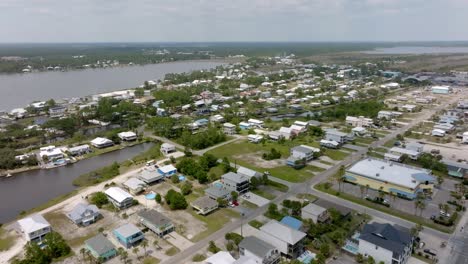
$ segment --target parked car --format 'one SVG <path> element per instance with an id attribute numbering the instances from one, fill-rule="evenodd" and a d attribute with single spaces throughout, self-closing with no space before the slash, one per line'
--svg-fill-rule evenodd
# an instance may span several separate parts
<path id="1" fill-rule="evenodd" d="M 450 217 L 451 215 L 450 214 L 446 212 L 441 210 L 440 213 L 440 215 L 446 217 Z"/>
<path id="2" fill-rule="evenodd" d="M 438 149 L 432 149 L 431 152 L 431 154 L 440 154 L 440 150 Z"/>
<path id="3" fill-rule="evenodd" d="M 436 256 L 437 254 L 429 249 L 424 249 L 423 252 L 433 256 Z"/>

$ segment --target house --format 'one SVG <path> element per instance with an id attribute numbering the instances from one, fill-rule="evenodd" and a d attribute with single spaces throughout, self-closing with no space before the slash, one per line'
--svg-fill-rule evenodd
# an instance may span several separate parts
<path id="1" fill-rule="evenodd" d="M 455 127 L 454 125 L 447 123 L 438 123 L 432 127 L 434 128 L 432 129 L 436 129 L 445 131 L 447 133 L 453 131 L 453 130 Z"/>
<path id="2" fill-rule="evenodd" d="M 149 185 L 162 180 L 166 177 L 165 176 L 157 171 L 158 170 L 153 167 L 146 167 L 141 171 L 137 177 L 141 180 L 146 184 Z"/>
<path id="3" fill-rule="evenodd" d="M 296 230 L 300 230 L 302 226 L 302 221 L 293 217 L 289 216 L 284 216 L 280 222 L 281 223 L 290 227 Z"/>
<path id="4" fill-rule="evenodd" d="M 203 196 L 190 203 L 191 207 L 196 210 L 198 214 L 205 215 L 206 215 L 215 210 L 218 208 L 218 202 L 215 200 L 207 196 Z"/>
<path id="5" fill-rule="evenodd" d="M 386 264 L 406 264 L 411 256 L 413 243 L 413 237 L 408 229 L 397 225 L 391 225 L 387 223 L 382 224 L 380 223 L 375 222 L 365 225 L 359 236 L 359 247 L 358 252 L 364 256 L 372 256 L 376 262 L 383 262 Z"/>
<path id="6" fill-rule="evenodd" d="M 290 153 L 291 156 L 296 159 L 306 159 L 304 160 L 309 161 L 311 160 L 315 157 L 316 153 L 320 153 L 320 149 L 304 145 L 299 145 L 301 146 L 298 146 L 291 148 Z"/>
<path id="7" fill-rule="evenodd" d="M 254 236 L 247 236 L 238 244 L 239 250 L 239 255 L 242 257 L 247 257 L 253 260 L 255 264 L 278 264 L 280 261 L 280 253 L 276 247 L 271 244 L 264 241 Z"/>
<path id="8" fill-rule="evenodd" d="M 236 261 L 231 255 L 229 252 L 221 251 L 220 251 L 215 254 L 207 258 L 204 263 L 207 264 L 232 264 Z"/>
<path id="9" fill-rule="evenodd" d="M 177 173 L 177 169 L 171 164 L 157 168 L 158 172 L 166 177 L 170 177 L 175 174 Z"/>
<path id="10" fill-rule="evenodd" d="M 462 135 L 462 142 L 460 143 L 467 144 L 468 144 L 468 132 L 464 132 Z"/>
<path id="11" fill-rule="evenodd" d="M 354 136 L 358 136 L 363 137 L 368 135 L 368 132 L 366 128 L 362 127 L 355 127 L 353 128 L 352 128 L 351 132 L 353 135 Z"/>
<path id="12" fill-rule="evenodd" d="M 413 199 L 417 197 L 418 193 L 431 193 L 435 182 L 435 178 L 431 174 L 430 170 L 420 168 L 396 163 L 390 161 L 373 158 L 365 158 L 355 163 L 347 169 L 344 176 L 345 180 L 357 185 L 363 186 L 367 186 L 371 189 L 376 190 L 381 190 L 387 193 L 392 193 L 400 197 L 408 199 Z"/>
<path id="13" fill-rule="evenodd" d="M 299 135 L 299 134 L 304 132 L 308 129 L 304 126 L 294 125 L 294 124 L 290 126 L 291 132 L 295 135 Z"/>
<path id="14" fill-rule="evenodd" d="M 468 164 L 464 162 L 458 162 L 446 159 L 442 159 L 442 163 L 446 165 L 447 166 L 448 174 L 448 175 L 459 178 L 463 178 L 468 177 Z"/>
<path id="15" fill-rule="evenodd" d="M 42 215 L 38 214 L 33 214 L 28 217 L 18 220 L 19 229 L 24 236 L 27 241 L 34 242 L 41 242 L 48 233 L 52 232 L 51 226 L 48 222 Z"/>
<path id="16" fill-rule="evenodd" d="M 344 144 L 349 141 L 352 141 L 354 138 L 352 134 L 348 134 L 343 132 L 341 132 L 335 129 L 326 129 L 325 132 L 325 139 L 329 141 L 334 141 L 339 143 L 340 144 Z"/>
<path id="17" fill-rule="evenodd" d="M 95 222 L 100 216 L 100 212 L 96 205 L 92 205 L 81 203 L 79 203 L 68 213 L 66 215 L 74 224 L 78 225 L 87 226 Z"/>
<path id="18" fill-rule="evenodd" d="M 243 130 L 247 130 L 251 128 L 251 125 L 249 123 L 245 122 L 240 122 L 239 125 L 240 129 Z"/>
<path id="19" fill-rule="evenodd" d="M 135 141 L 137 138 L 137 134 L 133 132 L 129 131 L 125 132 L 121 132 L 116 135 L 123 141 Z"/>
<path id="20" fill-rule="evenodd" d="M 231 172 L 229 172 L 221 176 L 221 180 L 220 180 L 224 187 L 230 191 L 235 191 L 239 193 L 240 194 L 242 194 L 248 191 L 250 187 L 250 179 L 248 176 Z"/>
<path id="21" fill-rule="evenodd" d="M 373 120 L 369 118 L 366 118 L 363 116 L 356 117 L 352 116 L 347 116 L 345 121 L 347 125 L 349 125 L 355 127 L 368 127 L 372 125 L 373 124 Z"/>
<path id="22" fill-rule="evenodd" d="M 452 91 L 451 90 L 450 86 L 432 86 L 431 90 L 433 94 L 448 94 Z"/>
<path id="23" fill-rule="evenodd" d="M 115 144 L 110 140 L 106 138 L 98 137 L 97 137 L 90 142 L 92 146 L 96 147 L 97 148 L 104 148 L 109 147 Z"/>
<path id="24" fill-rule="evenodd" d="M 67 108 L 63 106 L 56 106 L 54 107 L 50 107 L 48 111 L 49 112 L 49 116 L 53 118 L 56 118 L 64 116 L 67 110 Z"/>
<path id="25" fill-rule="evenodd" d="M 446 131 L 439 129 L 433 129 L 431 133 L 432 136 L 443 137 L 446 135 Z"/>
<path id="26" fill-rule="evenodd" d="M 230 135 L 236 134 L 236 125 L 229 123 L 224 123 L 223 126 L 223 130 L 225 134 Z"/>
<path id="27" fill-rule="evenodd" d="M 166 156 L 167 155 L 171 153 L 176 152 L 176 149 L 175 145 L 168 143 L 163 143 L 160 148 L 161 153 Z"/>
<path id="28" fill-rule="evenodd" d="M 330 215 L 327 209 L 313 203 L 309 203 L 309 204 L 302 208 L 301 211 L 301 218 L 304 219 L 310 219 L 315 223 L 323 223 L 327 221 L 330 217 Z"/>
<path id="29" fill-rule="evenodd" d="M 113 229 L 113 234 L 117 241 L 121 244 L 126 248 L 129 248 L 136 245 L 144 239 L 144 235 L 143 233 L 138 227 L 131 223 L 128 223 L 121 226 L 114 230 Z"/>
<path id="30" fill-rule="evenodd" d="M 260 179 L 263 175 L 263 174 L 256 171 L 242 166 L 238 166 L 237 170 L 237 174 L 243 175 L 248 177 L 250 182 L 253 176 L 254 177 L 258 179 Z"/>
<path id="31" fill-rule="evenodd" d="M 306 234 L 302 232 L 292 228 L 286 225 L 275 220 L 271 220 L 261 227 L 258 236 L 260 239 L 272 245 L 276 248 L 286 257 L 294 259 L 301 255 L 304 251 L 304 244 L 303 244 Z"/>
<path id="32" fill-rule="evenodd" d="M 270 139 L 274 141 L 277 141 L 282 139 L 283 138 L 284 138 L 283 134 L 281 132 L 277 131 L 272 131 L 268 132 L 268 134 L 269 139 Z"/>
<path id="33" fill-rule="evenodd" d="M 153 209 L 149 210 L 144 210 L 138 212 L 139 222 L 160 237 L 163 237 L 168 234 L 175 230 L 175 227 L 170 219 Z"/>
<path id="34" fill-rule="evenodd" d="M 263 138 L 263 136 L 259 135 L 252 134 L 248 135 L 248 141 L 252 143 L 257 143 L 261 142 L 261 141 Z"/>
<path id="35" fill-rule="evenodd" d="M 390 120 L 398 117 L 402 115 L 402 113 L 401 112 L 391 111 L 379 111 L 378 114 L 377 118 L 379 119 L 383 119 Z"/>
<path id="36" fill-rule="evenodd" d="M 109 200 L 116 208 L 120 209 L 124 209 L 129 207 L 133 205 L 133 197 L 129 193 L 118 187 L 109 187 L 105 192 Z"/>
<path id="37" fill-rule="evenodd" d="M 85 241 L 85 246 L 86 248 L 91 254 L 95 259 L 101 259 L 104 261 L 108 260 L 116 256 L 117 256 L 117 251 L 112 243 L 101 233 Z"/>
<path id="38" fill-rule="evenodd" d="M 137 178 L 132 177 L 130 178 L 122 184 L 130 193 L 136 195 L 140 193 L 145 190 L 146 185 L 143 181 Z"/>
<path id="39" fill-rule="evenodd" d="M 283 137 L 287 140 L 288 140 L 293 136 L 293 132 L 291 128 L 289 127 L 281 127 L 279 130 L 279 131 Z"/>
<path id="40" fill-rule="evenodd" d="M 87 144 L 85 144 L 83 145 L 76 146 L 74 147 L 68 148 L 68 152 L 73 156 L 79 156 L 92 152 L 92 151 L 91 147 Z"/>
<path id="41" fill-rule="evenodd" d="M 420 157 L 421 153 L 422 152 L 420 152 L 406 148 L 396 147 L 392 147 L 389 151 L 390 154 L 397 156 L 399 156 L 398 160 L 400 160 L 401 156 L 406 155 L 411 159 L 413 160 L 417 160 Z"/>
<path id="42" fill-rule="evenodd" d="M 223 116 L 218 114 L 219 115 L 215 115 L 210 118 L 211 122 L 218 123 L 223 123 L 225 120 Z"/>
<path id="43" fill-rule="evenodd" d="M 250 126 L 258 128 L 262 128 L 264 123 L 263 121 L 255 119 L 249 119 L 247 122 Z"/>
<path id="44" fill-rule="evenodd" d="M 404 105 L 403 105 L 400 107 L 402 111 L 410 112 L 414 112 L 415 111 L 417 107 L 416 105 L 406 104 Z"/>
<path id="45" fill-rule="evenodd" d="M 339 143 L 335 141 L 333 141 L 322 139 L 320 142 L 320 146 L 328 148 L 335 149 L 339 148 Z"/>
<path id="46" fill-rule="evenodd" d="M 206 195 L 210 198 L 214 200 L 220 199 L 227 200 L 231 200 L 231 190 L 230 190 L 225 187 L 220 183 L 216 184 L 215 184 L 208 188 L 204 190 Z"/>
<path id="47" fill-rule="evenodd" d="M 424 145 L 420 143 L 416 142 L 412 141 L 414 142 L 410 142 L 406 144 L 405 148 L 410 150 L 418 152 L 422 152 L 424 148 Z"/>
<path id="48" fill-rule="evenodd" d="M 194 122 L 198 127 L 204 127 L 208 126 L 209 122 L 209 120 L 205 118 L 201 118 L 203 119 L 199 119 Z"/>
<path id="49" fill-rule="evenodd" d="M 55 146 L 46 146 L 48 147 L 44 147 L 40 148 L 39 156 L 47 161 L 53 161 L 55 160 L 64 158 L 64 154 L 60 148 L 56 148 Z"/>

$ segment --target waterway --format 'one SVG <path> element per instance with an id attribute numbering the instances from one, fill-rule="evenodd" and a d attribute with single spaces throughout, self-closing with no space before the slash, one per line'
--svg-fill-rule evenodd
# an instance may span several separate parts
<path id="1" fill-rule="evenodd" d="M 25 172 L 16 174 L 12 177 L 0 177 L 0 223 L 5 223 L 15 219 L 16 216 L 22 211 L 31 209 L 45 203 L 50 200 L 57 197 L 69 193 L 77 188 L 72 184 L 74 179 L 81 175 L 111 164 L 115 161 L 120 162 L 130 159 L 138 154 L 151 148 L 154 143 L 144 143 L 138 145 L 111 152 L 80 161 L 74 164 L 47 170 L 38 170 Z"/>
<path id="2" fill-rule="evenodd" d="M 398 47 L 381 48 L 377 48 L 373 50 L 369 51 L 364 51 L 361 53 L 372 54 L 383 54 L 396 55 L 400 54 L 407 55 L 434 54 L 447 54 L 464 53 L 468 53 L 468 47 L 461 47 L 463 46 L 458 47 L 438 46 L 431 46 L 433 47 L 425 46 L 396 46 Z"/>
<path id="3" fill-rule="evenodd" d="M 0 110 L 9 110 L 19 107 L 23 107 L 34 101 L 41 100 L 56 99 L 78 97 L 136 87 L 141 85 L 147 80 L 156 80 L 161 79 L 168 73 L 180 73 L 213 68 L 225 63 L 218 61 L 201 61 L 184 61 L 154 64 L 139 66 L 126 66 L 101 69 L 90 69 L 61 72 L 36 72 L 25 74 L 4 74 L 0 75 Z"/>

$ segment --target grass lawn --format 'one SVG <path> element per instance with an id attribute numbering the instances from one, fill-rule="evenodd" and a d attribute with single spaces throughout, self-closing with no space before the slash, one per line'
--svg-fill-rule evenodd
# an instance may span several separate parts
<path id="1" fill-rule="evenodd" d="M 148 256 L 143 259 L 143 264 L 156 264 L 160 263 L 160 260 L 151 256 Z"/>
<path id="2" fill-rule="evenodd" d="M 242 206 L 243 206 L 250 209 L 255 209 L 259 207 L 255 204 L 245 200 L 244 200 L 241 202 Z"/>
<path id="3" fill-rule="evenodd" d="M 395 137 L 394 139 L 390 139 L 389 141 L 385 142 L 384 146 L 389 148 L 393 147 L 395 142 L 398 141 Z"/>
<path id="4" fill-rule="evenodd" d="M 388 150 L 386 148 L 380 147 L 379 148 L 375 148 L 374 151 L 381 152 L 382 153 L 386 153 Z"/>
<path id="5" fill-rule="evenodd" d="M 205 223 L 207 228 L 206 230 L 198 234 L 191 239 L 192 242 L 196 242 L 206 237 L 219 229 L 233 218 L 238 218 L 240 217 L 239 213 L 226 208 L 222 208 L 206 216 L 198 215 L 194 210 L 189 210 L 192 216 Z"/>
<path id="6" fill-rule="evenodd" d="M 318 190 L 341 198 L 373 209 L 378 210 L 391 215 L 410 221 L 416 223 L 447 233 L 452 233 L 455 229 L 452 227 L 447 227 L 436 224 L 431 221 L 432 220 L 422 218 L 416 215 L 411 214 L 403 212 L 377 204 L 355 196 L 344 193 L 339 193 L 332 189 L 325 189 L 323 184 L 318 184 L 313 187 Z"/>
<path id="7" fill-rule="evenodd" d="M 219 165 L 214 167 L 213 167 L 209 170 L 208 175 L 209 175 L 213 173 L 217 176 L 217 179 L 221 179 L 220 178 L 224 173 L 223 169 L 221 165 Z"/>
<path id="8" fill-rule="evenodd" d="M 334 160 L 342 160 L 348 156 L 350 154 L 348 153 L 342 152 L 338 150 L 326 149 L 323 154 Z"/>
<path id="9" fill-rule="evenodd" d="M 165 254 L 168 256 L 173 256 L 180 252 L 180 251 L 177 247 L 173 246 L 172 247 L 165 251 Z"/>
<path id="10" fill-rule="evenodd" d="M 375 141 L 375 139 L 371 138 L 365 138 L 359 137 L 355 139 L 355 142 L 359 143 L 368 144 L 369 144 Z"/>
<path id="11" fill-rule="evenodd" d="M 99 232 L 94 232 L 85 236 L 80 237 L 76 237 L 67 241 L 70 247 L 74 248 L 75 247 L 79 247 L 83 245 L 85 241 L 97 235 L 98 233 Z"/>
<path id="12" fill-rule="evenodd" d="M 4 229 L 0 228 L 0 251 L 6 251 L 12 246 L 13 246 L 16 240 L 17 239 L 12 236 L 8 236 L 6 231 Z"/>
<path id="13" fill-rule="evenodd" d="M 258 229 L 265 224 L 263 224 L 263 223 L 259 221 L 254 219 L 255 220 L 250 221 L 249 224 L 251 226 L 257 229 Z"/>
<path id="14" fill-rule="evenodd" d="M 287 192 L 289 188 L 285 185 L 271 180 L 269 178 L 267 185 L 277 190 L 278 191 L 283 192 Z"/>
<path id="15" fill-rule="evenodd" d="M 206 259 L 206 255 L 202 254 L 197 254 L 193 256 L 192 259 L 193 262 L 200 262 L 205 260 Z"/>
<path id="16" fill-rule="evenodd" d="M 273 200 L 276 196 L 268 192 L 262 190 L 256 189 L 257 190 L 252 190 L 251 192 L 265 198 L 269 200 Z"/>
<path id="17" fill-rule="evenodd" d="M 315 196 L 311 194 L 305 193 L 299 193 L 301 194 L 297 194 L 296 197 L 300 199 L 306 199 L 310 202 L 313 202 L 317 200 L 318 198 Z"/>
<path id="18" fill-rule="evenodd" d="M 368 152 L 367 155 L 373 157 L 381 159 L 384 159 L 384 154 L 383 154 L 379 152 L 371 151 L 372 152 Z"/>

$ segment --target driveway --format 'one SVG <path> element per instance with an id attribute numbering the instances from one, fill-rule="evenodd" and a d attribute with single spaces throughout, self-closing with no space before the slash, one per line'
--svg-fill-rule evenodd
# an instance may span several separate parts
<path id="1" fill-rule="evenodd" d="M 164 235 L 164 239 L 176 247 L 183 251 L 192 246 L 193 244 L 193 242 L 192 242 L 180 235 L 176 232 L 172 232 L 165 236 Z"/>
<path id="2" fill-rule="evenodd" d="M 251 192 L 248 192 L 240 196 L 240 199 L 243 200 L 250 202 L 257 205 L 259 207 L 260 207 L 269 203 L 271 202 L 269 200 L 265 198 L 255 194 Z"/>

